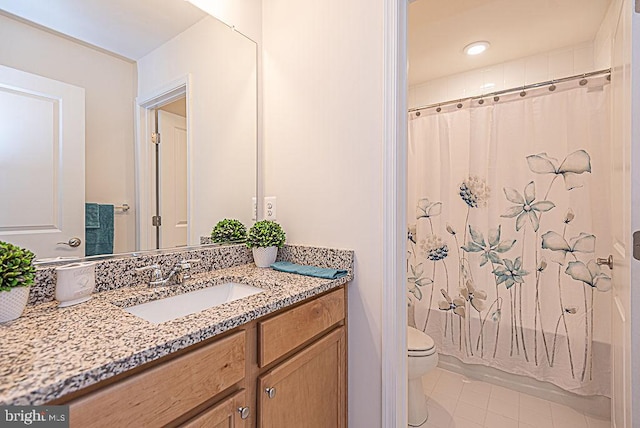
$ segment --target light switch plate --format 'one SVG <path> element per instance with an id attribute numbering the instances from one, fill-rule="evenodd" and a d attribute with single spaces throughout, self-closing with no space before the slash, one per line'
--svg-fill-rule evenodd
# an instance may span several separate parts
<path id="1" fill-rule="evenodd" d="M 276 197 L 265 197 L 264 200 L 264 216 L 265 220 L 276 220 Z"/>

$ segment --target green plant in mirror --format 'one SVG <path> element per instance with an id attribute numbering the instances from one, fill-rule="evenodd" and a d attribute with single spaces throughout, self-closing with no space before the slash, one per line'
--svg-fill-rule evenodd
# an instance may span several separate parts
<path id="1" fill-rule="evenodd" d="M 212 231 L 211 235 L 213 243 L 244 243 L 247 238 L 247 228 L 239 220 L 233 219 L 223 219 L 216 224 Z"/>
<path id="2" fill-rule="evenodd" d="M 284 245 L 286 236 L 284 230 L 276 221 L 263 220 L 255 223 L 249 230 L 247 241 L 247 245 L 249 248 L 260 247 L 268 247 L 275 246 L 280 248 Z"/>
<path id="3" fill-rule="evenodd" d="M 19 247 L 7 242 L 0 241 L 0 291 L 9 291 L 15 287 L 28 287 L 34 283 L 35 268 L 32 263 L 35 256 L 31 251 Z"/>

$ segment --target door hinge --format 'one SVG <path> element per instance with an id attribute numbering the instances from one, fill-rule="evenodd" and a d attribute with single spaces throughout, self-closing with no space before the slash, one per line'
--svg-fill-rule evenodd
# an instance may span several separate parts
<path id="1" fill-rule="evenodd" d="M 640 260 L 640 231 L 635 231 L 633 234 L 633 250 L 632 252 L 633 256 L 636 260 Z"/>
<path id="2" fill-rule="evenodd" d="M 152 216 L 152 226 L 161 226 L 161 216 Z"/>
<path id="3" fill-rule="evenodd" d="M 154 131 L 151 136 L 151 140 L 153 144 L 160 144 L 161 140 L 161 137 L 160 133 L 155 133 Z"/>

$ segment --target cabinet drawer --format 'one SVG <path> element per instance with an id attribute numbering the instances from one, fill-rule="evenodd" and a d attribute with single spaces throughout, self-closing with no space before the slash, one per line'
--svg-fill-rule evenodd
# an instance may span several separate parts
<path id="1" fill-rule="evenodd" d="M 245 333 L 242 331 L 157 366 L 69 403 L 70 407 L 70 427 L 159 426 L 164 425 L 203 403 L 215 395 L 243 379 L 245 374 Z"/>
<path id="2" fill-rule="evenodd" d="M 247 406 L 247 399 L 245 390 L 241 390 L 232 396 L 214 405 L 186 423 L 180 426 L 180 428 L 241 428 L 246 426 L 246 419 L 242 419 L 240 410 Z"/>
<path id="3" fill-rule="evenodd" d="M 259 346 L 259 366 L 264 367 L 297 347 L 343 320 L 345 316 L 345 306 L 344 289 L 337 290 L 264 321 L 258 322 Z"/>

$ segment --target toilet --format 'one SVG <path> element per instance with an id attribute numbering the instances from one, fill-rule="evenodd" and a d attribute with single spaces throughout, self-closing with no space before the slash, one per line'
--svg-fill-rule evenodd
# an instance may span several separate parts
<path id="1" fill-rule="evenodd" d="M 409 326 L 407 332 L 408 362 L 408 422 L 410 427 L 419 427 L 424 425 L 428 418 L 427 399 L 424 393 L 421 378 L 428 372 L 436 367 L 438 363 L 438 356 L 433 339 L 423 332 L 415 328 Z"/>

